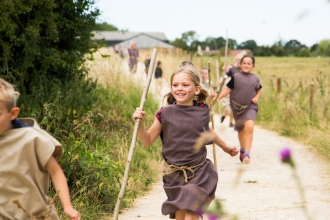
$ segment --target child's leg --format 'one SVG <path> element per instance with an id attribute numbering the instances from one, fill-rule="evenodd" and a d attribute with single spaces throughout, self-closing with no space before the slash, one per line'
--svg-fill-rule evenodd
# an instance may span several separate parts
<path id="1" fill-rule="evenodd" d="M 178 210 L 177 212 L 176 210 L 175 216 L 176 220 L 199 220 L 199 216 L 194 212 L 186 210 Z"/>
<path id="2" fill-rule="evenodd" d="M 234 118 L 232 112 L 230 115 L 230 122 L 233 123 L 234 123 Z"/>
<path id="3" fill-rule="evenodd" d="M 245 127 L 240 131 L 238 133 L 238 137 L 240 145 L 241 148 L 245 148 L 246 141 L 245 132 Z"/>
<path id="4" fill-rule="evenodd" d="M 184 220 L 185 216 L 186 210 L 180 210 L 176 211 L 175 215 L 175 219 L 178 220 Z"/>
<path id="5" fill-rule="evenodd" d="M 248 152 L 249 153 L 251 149 L 253 138 L 254 122 L 253 120 L 247 120 L 246 122 L 245 120 L 245 125 L 244 129 L 245 133 L 245 152 Z"/>
<path id="6" fill-rule="evenodd" d="M 187 209 L 184 220 L 199 220 L 199 217 L 195 212 L 189 211 Z"/>

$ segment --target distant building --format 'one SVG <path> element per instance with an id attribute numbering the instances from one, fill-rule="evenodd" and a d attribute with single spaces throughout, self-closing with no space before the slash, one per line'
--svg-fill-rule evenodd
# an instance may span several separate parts
<path id="1" fill-rule="evenodd" d="M 104 39 L 104 43 L 105 43 L 107 47 L 122 48 L 128 48 L 130 47 L 132 43 L 136 43 L 138 48 L 141 49 L 146 49 L 154 47 L 170 48 L 174 48 L 176 47 L 170 44 L 169 45 L 169 41 L 166 37 L 164 33 L 158 32 L 123 32 L 125 33 L 114 31 L 96 31 L 98 32 L 93 32 L 94 36 L 92 39 L 96 39 L 99 40 Z"/>

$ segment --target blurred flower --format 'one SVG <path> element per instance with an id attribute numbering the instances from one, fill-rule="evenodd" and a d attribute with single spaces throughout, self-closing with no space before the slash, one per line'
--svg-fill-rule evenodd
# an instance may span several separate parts
<path id="1" fill-rule="evenodd" d="M 198 216 L 202 216 L 204 214 L 204 210 L 202 209 L 198 209 L 196 212 L 196 213 Z"/>
<path id="2" fill-rule="evenodd" d="M 305 200 L 304 190 L 299 177 L 295 168 L 295 166 L 292 156 L 291 150 L 287 147 L 284 147 L 280 152 L 280 157 L 282 162 L 290 165 L 292 169 L 292 172 L 294 180 L 296 181 L 297 187 L 299 191 L 301 199 L 301 204 L 302 204 L 301 208 L 302 208 L 308 220 L 309 220 L 313 219 L 311 218 L 305 205 L 303 204 L 306 204 L 306 198 Z"/>
<path id="3" fill-rule="evenodd" d="M 210 214 L 209 216 L 208 214 L 208 219 L 211 220 L 218 220 L 218 216 L 214 215 L 215 214 Z"/>
<path id="4" fill-rule="evenodd" d="M 283 148 L 280 152 L 280 156 L 281 160 L 283 163 L 287 163 L 288 164 L 294 168 L 295 166 L 291 156 L 291 150 L 288 148 Z"/>
<path id="5" fill-rule="evenodd" d="M 206 211 L 206 213 L 208 217 L 209 220 L 217 220 L 221 218 L 219 217 L 226 215 L 225 210 L 224 212 L 223 207 L 220 200 L 219 199 L 215 199 L 210 206 Z"/>
<path id="6" fill-rule="evenodd" d="M 283 161 L 287 160 L 287 159 L 291 158 L 291 150 L 288 148 L 283 148 L 280 153 L 281 159 Z"/>

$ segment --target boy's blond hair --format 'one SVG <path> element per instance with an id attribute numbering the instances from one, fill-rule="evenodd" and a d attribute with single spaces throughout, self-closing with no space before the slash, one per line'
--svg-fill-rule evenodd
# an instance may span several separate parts
<path id="1" fill-rule="evenodd" d="M 14 86 L 5 80 L 1 78 L 0 79 L 0 102 L 2 102 L 7 108 L 9 112 L 13 107 L 16 107 L 16 101 L 19 95 L 19 93 L 17 92 L 15 92 Z"/>

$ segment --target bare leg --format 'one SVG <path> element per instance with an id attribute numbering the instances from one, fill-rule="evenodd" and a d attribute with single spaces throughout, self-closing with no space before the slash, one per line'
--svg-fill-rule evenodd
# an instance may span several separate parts
<path id="1" fill-rule="evenodd" d="M 254 121 L 252 120 L 249 120 L 245 121 L 245 128 L 244 126 L 245 134 L 245 152 L 250 152 L 252 144 L 253 138 L 254 125 Z"/>
<path id="2" fill-rule="evenodd" d="M 233 123 L 234 123 L 234 121 L 233 114 L 230 114 L 230 122 Z"/>
<path id="3" fill-rule="evenodd" d="M 240 133 L 239 131 L 238 134 L 238 138 L 240 143 L 240 147 L 243 148 L 247 147 L 245 146 L 246 142 L 245 131 L 245 126 L 242 131 L 241 129 Z"/>
<path id="4" fill-rule="evenodd" d="M 175 219 L 178 220 L 185 220 L 185 216 L 186 210 L 180 210 L 176 211 L 175 215 Z"/>
<path id="5" fill-rule="evenodd" d="M 186 212 L 184 220 L 199 220 L 199 216 L 194 212 L 190 211 L 186 211 Z"/>

